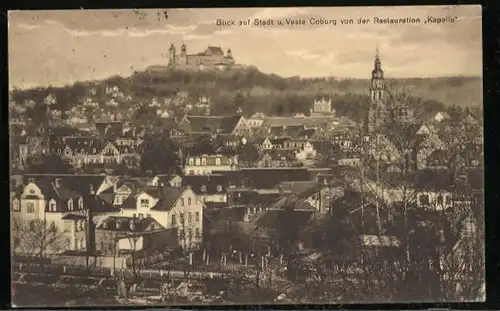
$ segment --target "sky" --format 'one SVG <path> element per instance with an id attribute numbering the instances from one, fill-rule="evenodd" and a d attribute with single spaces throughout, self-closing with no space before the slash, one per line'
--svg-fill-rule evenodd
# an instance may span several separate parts
<path id="1" fill-rule="evenodd" d="M 181 43 L 187 44 L 188 54 L 203 52 L 209 45 L 230 48 L 237 63 L 257 66 L 261 71 L 284 76 L 358 78 L 370 78 L 377 46 L 386 77 L 429 77 L 467 75 L 482 76 L 481 6 L 399 6 L 395 7 L 321 7 L 182 9 L 18 11 L 9 11 L 8 28 L 9 79 L 11 89 L 53 85 L 57 86 L 82 81 L 100 79 L 116 75 L 126 76 L 152 65 L 166 65 L 169 45 L 174 44 L 179 51 Z M 217 19 L 240 21 L 257 18 L 262 20 L 273 19 L 275 24 L 286 19 L 305 19 L 307 25 L 293 26 L 216 26 Z M 421 18 L 421 24 L 373 24 L 373 17 L 386 18 Z M 423 24 L 430 17 L 456 17 L 455 23 Z M 336 25 L 311 26 L 309 22 L 311 18 L 337 21 Z M 370 24 L 356 24 L 359 18 L 370 19 Z M 355 24 L 341 24 L 339 19 L 351 19 Z"/>

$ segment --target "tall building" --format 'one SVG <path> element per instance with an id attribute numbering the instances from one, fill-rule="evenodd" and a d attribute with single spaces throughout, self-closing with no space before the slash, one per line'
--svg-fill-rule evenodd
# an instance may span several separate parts
<path id="1" fill-rule="evenodd" d="M 381 61 L 379 56 L 378 47 L 377 49 L 371 81 L 370 88 L 370 103 L 366 122 L 365 127 L 368 133 L 373 132 L 382 123 L 385 118 L 384 113 L 385 86 L 384 79 L 384 73 L 381 67 Z"/>

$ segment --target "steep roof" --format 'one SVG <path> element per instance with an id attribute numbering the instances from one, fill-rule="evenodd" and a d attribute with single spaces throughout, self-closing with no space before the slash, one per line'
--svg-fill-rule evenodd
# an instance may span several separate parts
<path id="1" fill-rule="evenodd" d="M 186 189 L 186 187 L 177 188 L 166 186 L 161 187 L 143 187 L 134 195 L 129 196 L 124 202 L 122 206 L 123 209 L 137 209 L 137 198 L 140 193 L 144 192 L 158 200 L 157 204 L 150 209 L 156 210 L 167 211 L 174 207 L 175 202 L 179 199 Z"/>
<path id="2" fill-rule="evenodd" d="M 208 46 L 206 50 L 205 51 L 198 54 L 196 55 L 203 56 L 218 55 L 222 56 L 225 54 L 220 46 Z"/>
<path id="3" fill-rule="evenodd" d="M 240 116 L 194 116 L 186 115 L 181 122 L 183 125 L 183 129 L 191 133 L 198 133 L 221 134 L 231 134 L 242 117 Z"/>
<path id="4" fill-rule="evenodd" d="M 228 179 L 226 175 L 186 175 L 182 180 L 183 185 L 190 186 L 193 191 L 198 195 L 205 195 L 210 194 L 225 193 L 225 191 L 228 186 Z M 222 190 L 218 191 L 217 189 L 219 185 L 222 186 Z"/>
<path id="5" fill-rule="evenodd" d="M 165 229 L 153 218 L 122 217 L 110 216 L 102 222 L 102 224 L 96 229 L 102 230 L 106 230 L 126 232 L 142 233 L 145 232 L 160 230 Z M 154 224 L 154 227 L 151 226 Z M 117 223 L 119 224 L 117 227 Z"/>

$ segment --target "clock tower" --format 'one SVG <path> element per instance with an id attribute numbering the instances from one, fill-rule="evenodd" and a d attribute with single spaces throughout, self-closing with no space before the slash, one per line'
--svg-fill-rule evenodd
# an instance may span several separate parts
<path id="1" fill-rule="evenodd" d="M 373 72 L 372 70 L 372 75 L 370 87 L 370 101 L 367 118 L 365 126 L 367 132 L 371 133 L 383 122 L 384 118 L 384 100 L 385 94 L 384 73 L 381 67 L 381 61 L 379 55 L 378 47 L 377 46 Z"/>

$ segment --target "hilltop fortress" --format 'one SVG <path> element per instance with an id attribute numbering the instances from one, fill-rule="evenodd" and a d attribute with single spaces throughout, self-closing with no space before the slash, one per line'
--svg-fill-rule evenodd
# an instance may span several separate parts
<path id="1" fill-rule="evenodd" d="M 194 54 L 187 54 L 187 45 L 183 44 L 178 55 L 175 46 L 171 44 L 168 55 L 169 59 L 168 67 L 200 69 L 200 70 L 207 69 L 225 69 L 233 66 L 235 63 L 230 49 L 228 49 L 225 55 L 221 47 L 215 46 L 208 46 L 206 50 L 200 53 Z"/>

